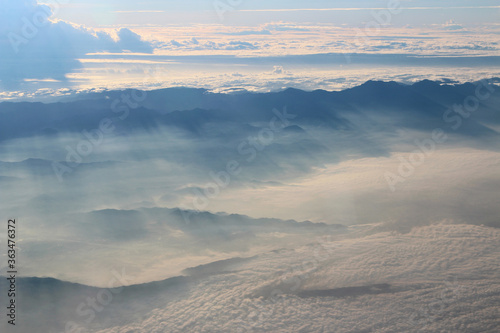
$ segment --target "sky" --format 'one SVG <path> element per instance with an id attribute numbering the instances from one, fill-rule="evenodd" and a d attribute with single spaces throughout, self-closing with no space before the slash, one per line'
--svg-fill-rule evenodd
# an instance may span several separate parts
<path id="1" fill-rule="evenodd" d="M 0 29 L 0 84 L 3 89 L 0 98 L 6 100 L 61 95 L 92 89 L 113 89 L 129 87 L 148 89 L 177 86 L 199 87 L 222 92 L 237 88 L 253 91 L 272 91 L 293 87 L 309 90 L 320 89 L 337 90 L 355 86 L 373 78 L 411 82 L 426 78 L 465 81 L 500 75 L 499 62 L 499 22 L 500 6 L 494 1 L 233 1 L 226 0 L 206 1 L 150 1 L 138 3 L 130 1 L 57 1 L 37 2 L 33 0 L 13 1 L 3 0 Z M 326 54 L 338 55 L 330 58 L 318 56 Z"/>
<path id="2" fill-rule="evenodd" d="M 190 1 L 149 1 L 140 3 L 125 1 L 102 1 L 72 2 L 61 11 L 61 18 L 96 27 L 105 24 L 102 20 L 107 14 L 109 19 L 121 24 L 142 24 L 146 22 L 153 24 L 164 24 L 163 19 L 168 18 L 170 23 L 216 23 L 221 18 L 218 14 L 218 10 L 224 11 L 223 19 L 224 23 L 230 25 L 257 24 L 269 19 L 276 20 L 291 20 L 295 22 L 307 22 L 347 24 L 357 25 L 368 19 L 370 11 L 384 9 L 391 5 L 400 7 L 406 12 L 395 20 L 393 24 L 431 24 L 446 19 L 455 19 L 464 24 L 493 23 L 498 22 L 498 3 L 494 1 L 472 1 L 468 0 L 456 1 L 443 0 L 437 1 L 371 1 L 361 0 L 349 1 L 343 0 L 325 1 L 303 1 L 299 0 L 289 1 L 264 1 L 260 0 L 252 1 L 237 0 L 233 1 L 192 0 Z M 94 23 L 90 18 L 94 16 Z"/>

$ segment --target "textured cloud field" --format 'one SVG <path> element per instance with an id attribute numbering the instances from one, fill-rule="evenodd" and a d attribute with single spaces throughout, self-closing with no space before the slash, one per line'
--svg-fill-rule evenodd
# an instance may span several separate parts
<path id="1" fill-rule="evenodd" d="M 19 323 L 24 331 L 121 333 L 128 332 L 401 332 L 497 332 L 500 305 L 499 258 L 499 229 L 444 222 L 436 225 L 414 228 L 410 233 L 378 232 L 375 224 L 351 228 L 347 236 L 338 237 L 334 234 L 309 238 L 309 244 L 260 254 L 247 259 L 235 258 L 185 270 L 182 277 L 117 289 L 101 289 L 69 284 L 54 280 L 44 279 L 26 282 L 26 287 L 22 289 L 21 309 L 40 309 Z M 119 271 L 128 281 L 132 281 L 135 271 Z M 94 308 L 86 302 L 90 299 L 102 300 Z M 55 304 L 54 308 L 49 309 L 41 304 Z M 28 294 L 29 290 L 35 290 L 36 294 Z"/>
<path id="2" fill-rule="evenodd" d="M 145 317 L 141 322 L 98 331 L 103 332 L 223 332 L 433 332 L 446 331 L 469 332 L 494 332 L 498 327 L 500 290 L 498 262 L 499 258 L 499 230 L 474 226 L 442 224 L 430 227 L 418 228 L 407 234 L 381 233 L 337 241 L 324 241 L 295 249 L 264 254 L 246 264 L 229 267 L 233 271 L 208 277 L 188 290 L 188 296 L 173 297 Z"/>

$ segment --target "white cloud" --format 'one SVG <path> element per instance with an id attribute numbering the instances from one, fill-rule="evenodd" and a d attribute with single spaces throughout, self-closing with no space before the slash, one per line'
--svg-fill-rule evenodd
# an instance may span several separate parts
<path id="1" fill-rule="evenodd" d="M 2 61 L 0 65 L 0 79 L 3 85 L 9 87 L 16 86 L 24 79 L 50 79 L 65 80 L 67 74 L 82 66 L 77 59 L 86 53 L 103 51 L 116 52 L 126 51 L 152 53 L 153 49 L 149 43 L 142 40 L 140 36 L 128 29 L 119 29 L 117 42 L 107 33 L 100 31 L 94 31 L 62 21 L 51 21 L 52 12 L 49 6 L 37 4 L 35 0 L 23 0 L 21 1 L 3 1 L 0 16 L 0 57 Z"/>

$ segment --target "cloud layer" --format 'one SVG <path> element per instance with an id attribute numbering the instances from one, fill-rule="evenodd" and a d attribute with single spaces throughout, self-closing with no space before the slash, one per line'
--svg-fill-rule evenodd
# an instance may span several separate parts
<path id="1" fill-rule="evenodd" d="M 4 122 L 0 124 L 0 181 L 4 190 L 0 195 L 5 214 L 19 217 L 24 222 L 25 252 L 24 271 L 32 275 L 48 275 L 56 271 L 58 278 L 91 284 L 102 284 L 102 276 L 88 276 L 84 272 L 117 263 L 141 273 L 142 282 L 165 278 L 165 270 L 174 275 L 186 267 L 233 256 L 244 256 L 303 242 L 302 234 L 317 234 L 329 229 L 323 225 L 380 223 L 379 230 L 406 232 L 417 226 L 432 224 L 447 219 L 455 222 L 498 227 L 499 205 L 496 189 L 500 181 L 498 171 L 498 143 L 500 124 L 498 113 L 499 86 L 485 82 L 458 84 L 424 81 L 412 85 L 370 81 L 360 86 L 339 92 L 289 90 L 265 94 L 242 92 L 235 94 L 216 94 L 200 89 L 178 88 L 144 92 L 135 90 L 93 93 L 62 103 L 1 103 Z M 297 225 L 289 220 L 317 222 Z M 443 131 L 436 142 L 434 131 L 438 129 Z M 77 259 L 78 267 L 71 265 Z"/>
<path id="2" fill-rule="evenodd" d="M 52 279 L 28 279 L 17 282 L 22 286 L 20 298 L 25 306 L 23 310 L 26 316 L 20 323 L 22 331 L 47 330 L 63 331 L 68 322 L 85 332 L 114 333 L 137 332 L 301 332 L 357 332 L 366 331 L 429 332 L 446 331 L 452 327 L 455 332 L 494 332 L 498 324 L 498 308 L 500 285 L 498 281 L 499 230 L 484 227 L 443 223 L 438 225 L 416 228 L 408 234 L 377 232 L 369 227 L 353 229 L 345 236 L 324 233 L 321 237 L 308 237 L 309 243 L 294 248 L 262 253 L 258 256 L 214 262 L 186 270 L 179 277 L 122 288 L 102 289 L 67 283 Z M 116 277 L 122 277 L 122 281 L 133 283 L 136 271 L 116 269 L 114 273 L 113 287 L 119 286 Z M 98 303 L 93 307 L 86 302 L 93 299 Z M 0 318 L 0 327 L 7 325 L 4 318 Z M 46 304 L 58 304 L 50 308 Z"/>

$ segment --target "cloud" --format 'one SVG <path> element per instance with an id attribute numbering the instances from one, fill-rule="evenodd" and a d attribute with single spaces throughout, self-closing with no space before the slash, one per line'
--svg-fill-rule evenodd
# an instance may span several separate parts
<path id="1" fill-rule="evenodd" d="M 121 29 L 117 32 L 118 40 L 114 40 L 110 34 L 100 31 L 94 31 L 81 26 L 77 26 L 67 22 L 49 20 L 53 13 L 49 6 L 37 4 L 35 0 L 23 0 L 21 1 L 2 1 L 2 10 L 0 14 L 0 62 L 0 78 L 2 85 L 10 87 L 19 85 L 24 79 L 46 79 L 67 80 L 65 75 L 82 66 L 78 59 L 87 53 L 96 52 L 121 52 L 126 51 L 148 53 L 152 53 L 153 49 L 149 42 L 143 41 L 140 36 L 128 29 Z"/>
<path id="2" fill-rule="evenodd" d="M 268 30 L 263 29 L 261 30 L 245 30 L 236 32 L 232 32 L 224 33 L 222 34 L 229 35 L 243 35 L 241 36 L 248 35 L 271 35 L 272 33 Z"/>
<path id="3" fill-rule="evenodd" d="M 466 29 L 462 26 L 458 24 L 457 24 L 452 20 L 448 21 L 443 25 L 443 27 L 446 31 L 447 30 L 455 31 L 459 30 L 463 30 Z"/>
<path id="4" fill-rule="evenodd" d="M 117 35 L 118 35 L 119 39 L 117 43 L 119 48 L 129 51 L 133 52 L 146 53 L 153 53 L 153 49 L 150 43 L 143 41 L 139 35 L 126 28 L 123 28 L 118 31 Z"/>
<path id="5" fill-rule="evenodd" d="M 284 74 L 288 72 L 284 69 L 284 67 L 282 66 L 274 66 L 273 69 L 272 73 L 278 75 Z"/>
<path id="6" fill-rule="evenodd" d="M 227 50 L 252 50 L 259 49 L 257 48 L 259 47 L 254 44 L 249 42 L 239 41 L 230 41 L 227 46 L 223 47 Z"/>
<path id="7" fill-rule="evenodd" d="M 196 38 L 190 38 L 192 39 L 182 41 L 178 41 L 173 39 L 168 43 L 159 43 L 159 48 L 172 47 L 181 48 L 188 51 L 197 50 L 197 51 L 202 50 L 237 51 L 252 50 L 256 50 L 260 48 L 258 43 L 246 42 L 248 41 L 231 40 L 220 42 L 207 41 L 201 44 Z"/>
<path id="8" fill-rule="evenodd" d="M 184 45 L 180 43 L 175 40 L 172 40 L 170 41 L 171 45 L 179 47 L 184 46 Z"/>
<path id="9" fill-rule="evenodd" d="M 301 31 L 306 32 L 311 30 L 308 28 L 297 26 L 293 23 L 279 22 L 272 22 L 274 23 L 269 23 L 264 25 L 263 28 L 267 30 L 276 31 Z"/>

